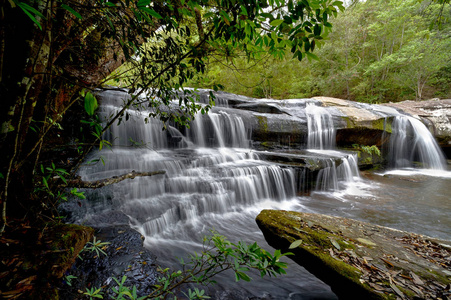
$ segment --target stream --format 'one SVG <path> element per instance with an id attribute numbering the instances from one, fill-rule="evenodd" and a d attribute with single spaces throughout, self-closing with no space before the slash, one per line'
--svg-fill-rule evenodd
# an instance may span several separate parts
<path id="1" fill-rule="evenodd" d="M 85 165 L 79 172 L 83 180 L 96 180 L 135 171 L 148 171 L 165 170 L 166 174 L 128 180 L 89 193 L 89 201 L 76 222 L 94 224 L 116 224 L 114 217 L 96 220 L 97 215 L 108 216 L 109 212 L 120 211 L 128 216 L 130 226 L 145 237 L 144 245 L 157 256 L 158 264 L 174 268 L 179 266 L 178 257 L 186 258 L 188 254 L 202 251 L 202 238 L 214 230 L 235 242 L 240 240 L 250 243 L 256 242 L 270 252 L 274 251 L 266 242 L 254 219 L 262 209 L 269 208 L 326 214 L 356 219 L 384 226 L 451 240 L 451 204 L 449 192 L 451 173 L 439 148 L 429 140 L 416 142 L 421 149 L 417 152 L 406 154 L 409 148 L 390 156 L 397 162 L 390 171 L 358 171 L 356 154 L 337 150 L 335 146 L 335 132 L 332 114 L 310 99 L 290 100 L 291 119 L 308 125 L 308 138 L 303 149 L 283 149 L 285 154 L 309 160 L 313 157 L 324 167 L 315 174 L 316 186 L 306 194 L 303 183 L 310 178 L 299 169 L 283 163 L 265 160 L 269 152 L 253 148 L 250 123 L 246 115 L 227 106 L 227 102 L 212 109 L 208 115 L 198 115 L 190 129 L 183 132 L 172 126 L 168 131 L 161 131 L 162 124 L 155 120 L 145 123 L 146 114 L 141 111 L 129 110 L 130 120 L 112 128 L 105 136 L 113 143 L 113 150 L 93 151 L 87 161 L 103 158 L 105 165 L 99 162 Z M 338 299 L 329 287 L 287 258 L 289 265 L 287 274 L 277 278 L 259 278 L 259 274 L 250 274 L 253 279 L 250 283 L 236 282 L 233 274 L 221 274 L 217 285 L 207 287 L 208 294 L 216 299 Z M 100 113 L 104 119 L 117 110 L 124 93 L 116 92 L 103 92 Z M 430 165 L 432 169 L 412 169 L 408 160 L 427 156 L 423 164 Z M 393 134 L 398 140 L 391 142 L 390 151 L 394 152 L 406 143 L 402 136 Z M 399 131 L 416 126 L 420 125 L 399 124 Z M 407 121 L 396 112 L 396 118 Z M 251 113 L 258 116 L 262 113 Z"/>

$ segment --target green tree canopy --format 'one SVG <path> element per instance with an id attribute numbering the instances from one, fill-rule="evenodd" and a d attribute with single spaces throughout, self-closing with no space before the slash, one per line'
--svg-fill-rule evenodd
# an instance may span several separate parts
<path id="1" fill-rule="evenodd" d="M 207 58 L 214 54 L 229 57 L 238 51 L 248 58 L 258 58 L 268 52 L 272 57 L 283 58 L 288 50 L 299 60 L 305 57 L 316 58 L 312 51 L 322 43 L 332 25 L 329 21 L 343 7 L 341 1 L 321 0 L 306 1 L 258 0 L 189 0 L 160 1 L 100 0 L 51 1 L 39 0 L 12 0 L 2 2 L 2 12 L 0 22 L 1 49 L 0 54 L 0 88 L 2 99 L 0 112 L 2 125 L 0 170 L 2 183 L 0 195 L 2 206 L 2 223 L 6 223 L 6 204 L 9 197 L 42 202 L 29 196 L 33 193 L 33 174 L 39 165 L 41 150 L 47 147 L 47 133 L 52 131 L 71 106 L 78 103 L 80 98 L 78 92 L 82 88 L 92 89 L 101 86 L 107 75 L 126 62 L 128 73 L 115 72 L 113 79 L 124 82 L 130 90 L 131 98 L 125 101 L 122 110 L 116 115 L 111 117 L 107 126 L 121 118 L 128 107 L 138 103 L 154 108 L 149 117 L 158 117 L 164 121 L 172 120 L 186 124 L 201 107 L 194 101 L 194 95 L 188 90 L 180 95 L 179 89 L 198 74 L 204 72 Z M 101 139 L 102 128 L 94 121 L 86 121 L 92 125 L 97 139 Z M 175 97 L 180 98 L 180 109 L 169 109 L 169 101 Z M 90 93 L 84 93 L 90 113 L 95 106 Z M 18 215 L 25 214 L 27 205 L 22 204 L 15 207 Z M 79 150 L 81 155 L 88 152 L 91 146 Z"/>
<path id="2" fill-rule="evenodd" d="M 398 0 L 382 1 L 369 0 L 356 2 L 332 20 L 334 24 L 333 30 L 328 36 L 327 41 L 316 53 L 320 59 L 309 64 L 305 61 L 296 62 L 285 60 L 281 63 L 269 59 L 247 63 L 246 59 L 237 58 L 233 65 L 238 72 L 233 72 L 224 66 L 226 61 L 213 61 L 208 73 L 199 85 L 217 82 L 227 82 L 226 90 L 253 96 L 283 98 L 329 96 L 368 102 L 377 102 L 398 101 L 408 99 L 422 99 L 434 97 L 451 97 L 450 73 L 451 57 L 448 50 L 451 46 L 450 25 L 451 8 L 449 2 L 437 1 Z M 270 85 L 272 94 L 263 93 Z"/>

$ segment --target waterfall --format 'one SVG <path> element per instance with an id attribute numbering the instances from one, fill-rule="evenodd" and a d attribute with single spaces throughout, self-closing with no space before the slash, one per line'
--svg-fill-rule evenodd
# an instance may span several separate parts
<path id="1" fill-rule="evenodd" d="M 446 170 L 446 161 L 442 152 L 434 138 L 425 125 L 420 121 L 412 117 L 399 115 L 394 118 L 392 126 L 392 132 L 389 145 L 389 157 L 390 165 L 395 168 L 404 168 L 413 167 L 415 162 L 420 163 L 420 168 L 425 168 L 442 170 Z"/>
<path id="2" fill-rule="evenodd" d="M 187 138 L 197 146 L 202 147 L 226 147 L 249 148 L 250 142 L 246 128 L 241 117 L 236 115 L 232 115 L 222 110 L 212 110 L 211 112 L 205 115 L 197 114 L 195 119 L 190 128 L 185 129 Z"/>
<path id="3" fill-rule="evenodd" d="M 165 170 L 167 174 L 149 177 L 142 177 L 114 185 L 101 196 L 107 199 L 112 199 L 113 205 L 128 215 L 133 226 L 146 237 L 171 236 L 176 229 L 178 234 L 182 234 L 184 225 L 202 223 L 210 218 L 244 210 L 266 200 L 281 202 L 294 197 L 296 193 L 296 177 L 294 168 L 286 168 L 260 160 L 259 156 L 250 149 L 249 130 L 239 115 L 230 113 L 227 108 L 213 108 L 208 115 L 197 114 L 190 128 L 177 129 L 175 123 L 167 126 L 168 130 L 162 131 L 163 123 L 156 119 L 148 118 L 148 112 L 132 109 L 127 109 L 128 120 L 112 126 L 106 132 L 104 137 L 113 144 L 113 151 L 105 150 L 92 154 L 91 159 L 102 157 L 106 164 L 94 164 L 86 166 L 79 173 L 85 180 L 94 180 L 117 175 L 132 171 L 144 171 Z M 103 120 L 117 112 L 123 101 L 117 98 L 125 96 L 120 92 L 115 98 L 113 93 L 106 93 L 102 99 L 101 116 Z"/>
<path id="4" fill-rule="evenodd" d="M 307 103 L 306 107 L 306 111 L 309 131 L 308 134 L 308 140 L 307 149 L 335 149 L 336 140 L 335 142 L 336 132 L 335 127 L 333 123 L 332 115 L 324 108 L 311 103 Z"/>
<path id="5" fill-rule="evenodd" d="M 319 156 L 318 158 L 321 162 L 323 166 L 319 171 L 316 180 L 316 191 L 337 191 L 342 189 L 339 183 L 347 184 L 351 184 L 360 179 L 360 177 L 357 160 L 357 154 L 348 152 L 332 150 L 308 150 L 309 152 L 324 156 L 326 157 Z"/>
<path id="6" fill-rule="evenodd" d="M 319 171 L 317 178 L 316 190 L 323 191 L 336 191 L 340 189 L 339 184 L 340 181 L 348 182 L 353 182 L 359 175 L 357 160 L 357 155 L 331 150 L 335 149 L 336 139 L 336 130 L 333 121 L 332 115 L 324 108 L 311 103 L 306 103 L 306 112 L 308 124 L 308 140 L 307 147 L 310 152 L 332 156 L 332 158 L 324 158 L 325 167 Z M 313 151 L 310 149 L 320 149 Z M 339 163 L 336 162 L 338 157 Z"/>
<path id="7" fill-rule="evenodd" d="M 95 151 L 89 155 L 88 161 L 98 161 L 100 157 L 105 163 L 93 163 L 84 165 L 78 174 L 86 181 L 107 178 L 133 171 L 139 172 L 165 170 L 166 174 L 147 177 L 137 177 L 87 193 L 89 201 L 82 204 L 87 214 L 76 221 L 81 222 L 100 216 L 101 220 L 90 225 L 116 224 L 112 212 L 119 211 L 127 216 L 131 226 L 145 236 L 145 245 L 155 251 L 160 263 L 168 267 L 174 266 L 174 257 L 183 257 L 187 253 L 202 251 L 202 237 L 214 229 L 227 236 L 234 242 L 238 240 L 265 245 L 264 238 L 255 223 L 255 216 L 264 208 L 309 211 L 308 201 L 312 212 L 329 213 L 335 209 L 336 200 L 351 195 L 351 202 L 342 201 L 347 205 L 342 212 L 354 211 L 352 204 L 366 193 L 364 180 L 359 179 L 356 153 L 336 150 L 334 117 L 340 116 L 338 111 L 309 103 L 316 100 L 306 99 L 285 101 L 284 106 L 272 100 L 268 109 L 266 101 L 260 100 L 257 106 L 249 105 L 248 98 L 224 94 L 215 100 L 220 104 L 205 115 L 198 113 L 188 129 L 172 123 L 166 124 L 168 130 L 162 131 L 164 123 L 149 117 L 149 111 L 129 108 L 121 125 L 115 124 L 105 132 L 104 138 L 113 144 L 112 150 Z M 407 161 L 422 161 L 425 166 L 439 167 L 444 160 L 423 124 L 406 118 L 396 117 L 392 127 L 391 157 L 401 166 Z M 304 296 L 305 291 L 325 291 L 323 284 L 319 288 L 306 279 L 304 274 L 292 273 L 288 280 L 284 278 L 274 283 L 266 282 L 248 290 L 256 297 L 265 298 L 263 292 L 269 291 L 268 295 L 276 295 L 271 299 L 291 299 L 291 294 Z M 101 92 L 99 115 L 106 122 L 128 98 L 127 93 L 116 92 Z M 276 152 L 270 152 L 262 142 L 281 139 L 294 129 L 298 131 L 298 150 L 280 146 Z M 308 145 L 300 145 L 304 141 L 306 122 L 308 126 Z M 324 206 L 322 199 L 333 198 L 333 206 Z M 203 93 L 199 105 L 206 105 L 210 99 Z M 310 292 L 311 298 L 334 299 Z M 251 134 L 260 138 L 259 143 L 252 144 Z M 432 154 L 437 149 L 434 159 L 421 157 Z M 313 188 L 316 192 L 313 197 L 306 196 Z M 254 130 L 258 127 L 261 132 L 259 137 Z M 293 123 L 303 125 L 293 129 Z M 276 126 L 287 130 L 275 131 Z M 291 286 L 304 282 L 304 286 Z M 295 266 L 290 266 L 291 273 Z"/>

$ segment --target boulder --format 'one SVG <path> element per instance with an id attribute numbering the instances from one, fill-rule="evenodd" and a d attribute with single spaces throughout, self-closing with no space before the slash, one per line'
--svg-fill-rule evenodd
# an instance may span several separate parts
<path id="1" fill-rule="evenodd" d="M 257 217 L 256 221 L 270 245 L 285 252 L 293 252 L 292 259 L 323 281 L 331 286 L 332 290 L 342 299 L 447 299 L 451 294 L 450 286 L 451 270 L 451 247 L 444 242 L 423 236 L 344 218 L 315 214 L 285 211 L 263 210 Z"/>
<path id="2" fill-rule="evenodd" d="M 0 298 L 5 299 L 58 299 L 58 290 L 56 286 L 66 272 L 72 265 L 88 241 L 93 237 L 94 229 L 78 225 L 48 223 L 41 227 L 33 227 L 25 224 L 15 227 L 0 238 L 0 254 L 2 261 L 0 268 Z"/>
<path id="3" fill-rule="evenodd" d="M 308 133 L 307 122 L 305 119 L 296 118 L 283 114 L 254 113 L 254 117 L 250 121 L 252 133 L 251 137 L 253 141 L 259 141 L 268 143 L 272 143 L 273 146 L 278 145 L 282 145 L 291 148 L 300 148 L 307 143 L 307 137 Z"/>

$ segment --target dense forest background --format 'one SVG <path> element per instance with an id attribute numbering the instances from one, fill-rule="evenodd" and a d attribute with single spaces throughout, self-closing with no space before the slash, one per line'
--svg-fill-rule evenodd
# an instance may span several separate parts
<path id="1" fill-rule="evenodd" d="M 451 7 L 437 2 L 410 0 L 397 0 L 377 1 L 357 1 L 332 20 L 333 29 L 323 44 L 317 43 L 315 53 L 319 59 L 312 58 L 299 61 L 290 59 L 292 55 L 288 54 L 281 60 L 269 56 L 256 60 L 250 60 L 236 53 L 230 56 L 211 56 L 206 73 L 190 84 L 196 87 L 209 88 L 216 84 L 222 84 L 225 91 L 249 96 L 281 99 L 320 96 L 329 96 L 370 103 L 394 102 L 409 99 L 451 98 Z"/>

